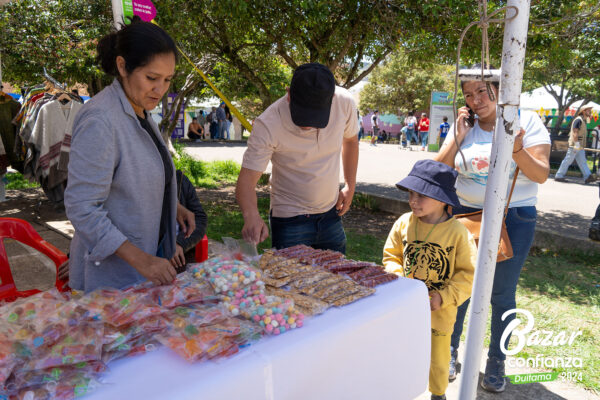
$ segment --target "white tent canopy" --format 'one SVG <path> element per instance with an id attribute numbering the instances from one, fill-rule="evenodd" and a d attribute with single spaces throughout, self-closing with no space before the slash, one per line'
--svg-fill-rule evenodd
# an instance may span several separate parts
<path id="1" fill-rule="evenodd" d="M 520 109 L 530 110 L 551 109 L 558 109 L 558 104 L 554 98 L 543 86 L 532 91 L 520 94 Z M 583 101 L 579 99 L 570 106 L 571 109 L 577 110 Z M 589 102 L 593 107 L 593 110 L 600 111 L 600 104 Z M 553 84 L 552 89 L 559 93 L 560 93 L 561 88 Z M 565 96 L 568 95 L 569 91 L 565 89 Z"/>

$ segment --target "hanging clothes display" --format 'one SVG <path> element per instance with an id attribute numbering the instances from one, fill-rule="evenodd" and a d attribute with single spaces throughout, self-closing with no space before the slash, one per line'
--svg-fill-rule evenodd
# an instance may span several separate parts
<path id="1" fill-rule="evenodd" d="M 0 95 L 0 175 L 4 175 L 7 171 L 7 167 L 12 165 L 15 169 L 18 167 L 19 159 L 14 150 L 16 134 L 16 128 L 12 123 L 13 118 L 17 115 L 20 109 L 20 104 L 14 100 L 11 96 L 2 92 Z"/>
<path id="2" fill-rule="evenodd" d="M 54 202 L 58 203 L 62 202 L 66 185 L 68 164 L 73 122 L 83 104 L 79 96 L 63 92 L 54 95 L 36 90 L 31 90 L 26 96 L 22 112 L 17 115 L 14 122 L 19 124 L 18 138 L 22 157 L 24 152 L 23 174 L 27 179 L 38 181 L 49 199 Z"/>

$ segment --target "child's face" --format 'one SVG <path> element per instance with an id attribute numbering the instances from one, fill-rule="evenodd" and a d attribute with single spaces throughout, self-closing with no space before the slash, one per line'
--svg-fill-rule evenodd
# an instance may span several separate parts
<path id="1" fill-rule="evenodd" d="M 439 201 L 415 192 L 409 190 L 409 204 L 414 215 L 419 218 L 442 213 L 445 207 L 445 203 Z"/>

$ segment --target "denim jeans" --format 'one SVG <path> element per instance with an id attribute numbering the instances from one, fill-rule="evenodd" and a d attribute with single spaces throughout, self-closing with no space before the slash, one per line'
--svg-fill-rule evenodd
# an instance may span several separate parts
<path id="1" fill-rule="evenodd" d="M 554 178 L 564 178 L 570 165 L 572 164 L 575 159 L 583 175 L 583 178 L 586 179 L 591 175 L 591 173 L 587 165 L 587 161 L 585 155 L 585 151 L 581 150 L 576 150 L 572 147 L 569 147 L 565 156 Z"/>
<path id="2" fill-rule="evenodd" d="M 428 145 L 428 132 L 421 131 L 420 133 L 421 137 L 421 141 L 422 147 L 427 147 Z"/>
<path id="3" fill-rule="evenodd" d="M 501 360 L 506 360 L 506 355 L 500 350 L 500 339 L 507 325 L 515 318 L 515 314 L 511 315 L 502 322 L 501 317 L 507 311 L 516 307 L 515 293 L 520 273 L 533 241 L 537 214 L 535 206 L 523 207 L 509 208 L 506 219 L 506 226 L 513 250 L 514 256 L 510 259 L 496 264 L 491 299 L 492 310 L 491 319 L 491 336 L 488 357 L 495 357 Z M 456 350 L 459 346 L 465 317 L 470 299 L 458 307 L 457 316 L 451 340 L 451 346 Z M 467 213 L 478 210 L 466 207 L 454 209 L 453 214 Z M 507 347 L 510 335 L 506 338 L 505 347 Z"/>
<path id="4" fill-rule="evenodd" d="M 272 243 L 275 248 L 279 249 L 289 247 L 300 244 L 304 244 L 317 249 L 328 249 L 341 252 L 345 254 L 346 244 L 346 236 L 343 227 L 341 218 L 334 207 L 325 213 L 315 214 L 299 215 L 287 218 L 283 218 L 270 216 L 270 221 L 272 236 Z"/>
<path id="5" fill-rule="evenodd" d="M 406 137 L 408 146 L 412 145 L 411 144 L 412 139 L 413 141 L 413 136 L 415 133 L 414 129 L 408 129 L 407 132 Z"/>

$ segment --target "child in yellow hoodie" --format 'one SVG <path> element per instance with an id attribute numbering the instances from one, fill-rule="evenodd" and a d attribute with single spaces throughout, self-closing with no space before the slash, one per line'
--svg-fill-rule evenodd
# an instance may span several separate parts
<path id="1" fill-rule="evenodd" d="M 470 297 L 477 251 L 473 237 L 464 226 L 448 213 L 448 206 L 458 207 L 460 204 L 454 187 L 457 175 L 456 171 L 447 165 L 431 160 L 419 160 L 414 166 L 408 176 L 396 184 L 398 188 L 409 192 L 409 204 L 412 211 L 401 216 L 396 222 L 390 232 L 384 247 L 383 256 L 383 263 L 387 271 L 406 277 L 423 281 L 429 290 L 432 328 L 429 385 L 432 400 L 446 400 L 445 393 L 448 384 L 448 377 L 450 357 L 450 340 L 457 312 L 457 307 Z"/>

